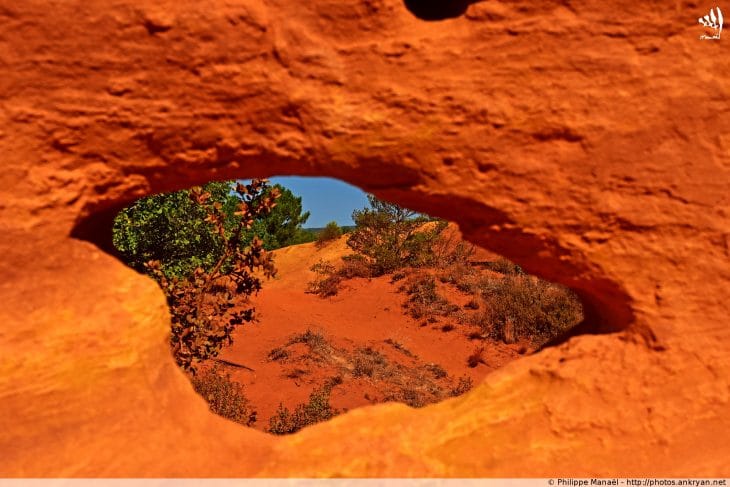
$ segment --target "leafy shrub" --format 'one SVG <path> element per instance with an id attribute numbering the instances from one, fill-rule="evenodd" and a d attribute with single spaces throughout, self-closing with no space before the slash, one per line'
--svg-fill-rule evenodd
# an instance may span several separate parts
<path id="1" fill-rule="evenodd" d="M 308 293 L 317 295 L 324 298 L 336 295 L 339 291 L 340 284 L 342 279 L 338 274 L 333 265 L 323 260 L 321 260 L 309 269 L 317 274 L 317 278 L 308 283 L 306 291 Z"/>
<path id="2" fill-rule="evenodd" d="M 339 226 L 335 221 L 331 221 L 326 225 L 322 231 L 318 234 L 316 242 L 319 247 L 323 246 L 327 243 L 337 239 L 342 235 L 342 230 Z"/>
<path id="3" fill-rule="evenodd" d="M 480 286 L 482 296 L 486 303 L 485 308 L 478 320 L 479 324 L 495 338 L 509 343 L 525 339 L 536 345 L 541 345 L 564 333 L 582 321 L 583 315 L 581 304 L 575 295 L 567 289 L 559 285 L 541 280 L 533 276 L 515 274 L 499 279 L 486 279 Z"/>
<path id="4" fill-rule="evenodd" d="M 115 218 L 112 233 L 113 243 L 120 256 L 128 265 L 141 272 L 147 272 L 146 263 L 152 260 L 160 263 L 160 269 L 167 278 L 184 278 L 200 267 L 207 272 L 213 269 L 227 248 L 226 240 L 232 237 L 244 216 L 240 211 L 240 205 L 243 198 L 233 181 L 207 183 L 201 188 L 206 197 L 205 204 L 200 204 L 193 193 L 201 189 L 191 189 L 155 195 L 140 199 L 120 212 Z M 309 212 L 302 213 L 301 197 L 295 197 L 290 190 L 279 185 L 270 186 L 266 185 L 256 188 L 261 200 L 273 198 L 278 203 L 263 212 L 257 212 L 238 234 L 235 239 L 242 250 L 257 236 L 265 250 L 270 250 L 295 243 L 311 236 L 304 234 L 301 225 L 307 220 Z M 219 233 L 210 217 L 210 206 L 214 205 L 223 217 L 223 233 Z"/>
<path id="5" fill-rule="evenodd" d="M 323 387 L 312 392 L 308 403 L 298 405 L 292 414 L 287 408 L 280 404 L 275 415 L 270 419 L 268 431 L 274 434 L 281 435 L 294 433 L 305 427 L 319 422 L 326 421 L 340 413 L 329 404 L 331 389 L 331 385 L 328 384 Z"/>
<path id="6" fill-rule="evenodd" d="M 256 219 L 268 213 L 274 206 L 279 193 L 275 190 L 268 191 L 267 180 L 254 180 L 249 185 L 237 184 L 234 189 L 238 196 L 237 210 L 233 215 L 237 217 L 232 223 L 220 202 L 211 199 L 211 194 L 198 187 L 190 190 L 190 197 L 204 212 L 207 231 L 220 239 L 221 248 L 213 267 L 198 267 L 183 277 L 166 275 L 161 261 L 153 260 L 145 264 L 146 272 L 156 279 L 166 296 L 171 313 L 172 329 L 170 340 L 173 353 L 178 366 L 195 374 L 196 363 L 217 356 L 224 343 L 232 343 L 232 333 L 236 326 L 254 320 L 254 308 L 232 311 L 238 295 L 248 296 L 261 290 L 261 279 L 253 274 L 256 269 L 260 269 L 265 277 L 273 277 L 275 270 L 271 255 L 264 250 L 262 241 L 255 236 L 246 247 L 239 245 L 244 232 L 251 227 Z"/>
<path id="7" fill-rule="evenodd" d="M 394 204 L 379 200 L 372 195 L 368 195 L 370 207 L 354 211 L 352 216 L 357 228 L 349 236 L 347 243 L 354 251 L 367 257 L 371 263 L 371 269 L 374 276 L 386 274 L 407 266 L 418 267 L 432 263 L 435 258 L 432 246 L 436 239 L 447 226 L 446 222 L 440 221 L 427 225 L 429 218 Z"/>
<path id="8" fill-rule="evenodd" d="M 192 377 L 192 383 L 195 391 L 207 401 L 212 412 L 243 425 L 250 426 L 256 421 L 256 413 L 250 405 L 249 400 L 245 397 L 242 384 L 232 381 L 229 374 L 223 375 L 215 368 L 209 368 L 202 373 Z"/>

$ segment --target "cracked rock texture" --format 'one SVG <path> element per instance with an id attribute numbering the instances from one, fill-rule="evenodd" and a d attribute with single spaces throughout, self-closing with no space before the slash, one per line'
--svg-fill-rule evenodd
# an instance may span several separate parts
<path id="1" fill-rule="evenodd" d="M 730 338 L 727 292 L 730 287 L 730 64 L 726 41 L 699 41 L 704 29 L 695 22 L 713 5 L 689 2 L 487 0 L 470 5 L 461 16 L 437 22 L 421 21 L 398 0 L 174 0 L 66 0 L 62 2 L 0 0 L 0 231 L 0 476 L 730 476 Z M 392 404 L 360 409 L 287 438 L 274 438 L 212 416 L 173 363 L 166 345 L 168 322 L 163 296 L 152 281 L 135 273 L 108 255 L 111 218 L 120 207 L 143 195 L 217 179 L 279 174 L 326 175 L 349 181 L 380 196 L 458 222 L 468 239 L 512 258 L 529 271 L 573 287 L 583 299 L 589 314 L 582 331 L 611 333 L 581 335 L 505 367 L 463 397 L 418 410 Z"/>

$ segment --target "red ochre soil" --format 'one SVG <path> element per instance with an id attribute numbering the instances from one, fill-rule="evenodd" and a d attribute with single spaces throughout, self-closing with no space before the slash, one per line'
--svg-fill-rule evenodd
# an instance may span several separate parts
<path id="1" fill-rule="evenodd" d="M 342 369 L 306 356 L 309 351 L 306 345 L 299 343 L 286 347 L 290 357 L 283 360 L 270 360 L 269 353 L 275 348 L 285 346 L 292 337 L 310 330 L 323 335 L 333 347 L 352 353 L 356 348 L 369 347 L 387 357 L 388 362 L 410 367 L 438 364 L 447 371 L 448 377 L 433 381 L 446 388 L 455 386 L 461 376 L 469 377 L 476 386 L 490 372 L 519 357 L 521 345 L 500 343 L 489 340 L 470 339 L 467 335 L 477 327 L 458 324 L 455 319 L 439 317 L 439 322 L 426 324 L 425 319 L 413 319 L 402 306 L 408 297 L 398 289 L 404 281 L 393 282 L 390 275 L 370 279 L 356 278 L 345 280 L 336 296 L 324 298 L 306 292 L 307 284 L 317 276 L 309 268 L 322 258 L 338 266 L 342 256 L 352 253 L 346 245 L 346 236 L 319 248 L 313 243 L 288 247 L 275 251 L 275 258 L 278 274 L 276 278 L 264 282 L 264 288 L 253 300 L 259 322 L 239 327 L 234 335 L 234 343 L 223 351 L 219 358 L 254 370 L 222 365 L 223 370 L 244 386 L 244 390 L 257 412 L 256 428 L 265 431 L 280 402 L 291 411 L 300 403 L 306 403 L 311 392 Z M 336 409 L 343 411 L 383 401 L 385 391 L 393 390 L 386 384 L 368 377 L 356 378 L 345 372 L 343 383 L 332 388 L 330 403 Z M 439 283 L 438 292 L 450 302 L 462 306 L 468 301 L 468 297 L 454 288 Z M 467 366 L 467 357 L 482 346 L 484 362 L 473 368 Z M 387 342 L 388 338 L 400 344 L 416 358 L 410 357 Z M 450 331 L 442 331 L 441 327 L 448 322 L 456 327 Z"/>

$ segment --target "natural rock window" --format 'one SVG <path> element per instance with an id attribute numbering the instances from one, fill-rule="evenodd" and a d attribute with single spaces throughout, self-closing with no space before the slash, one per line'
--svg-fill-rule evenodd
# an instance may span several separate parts
<path id="1" fill-rule="evenodd" d="M 301 195 L 286 186 L 287 177 L 270 182 L 264 180 L 211 182 L 201 187 L 141 199 L 119 213 L 114 222 L 113 241 L 117 252 L 128 265 L 155 278 L 166 294 L 172 315 L 171 349 L 176 360 L 214 412 L 239 423 L 275 434 L 289 434 L 357 407 L 386 402 L 399 402 L 417 408 L 466 393 L 492 371 L 567 335 L 583 318 L 582 306 L 570 290 L 526 274 L 517 264 L 465 241 L 455 224 L 410 210 L 347 187 L 348 195 L 326 192 L 340 186 L 328 180 L 314 180 L 314 191 Z M 330 203 L 330 208 L 314 207 L 309 197 Z M 339 220 L 325 223 L 336 207 Z"/>

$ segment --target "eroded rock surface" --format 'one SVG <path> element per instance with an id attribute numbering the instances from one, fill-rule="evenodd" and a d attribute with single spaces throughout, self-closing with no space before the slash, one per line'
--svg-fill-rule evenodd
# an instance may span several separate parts
<path id="1" fill-rule="evenodd" d="M 307 2 L 239 0 L 27 2 L 0 1 L 0 150 L 1 280 L 0 289 L 0 475 L 9 476 L 451 475 L 456 476 L 729 475 L 730 343 L 726 291 L 730 286 L 730 191 L 730 70 L 723 41 L 700 41 L 696 19 L 712 6 L 680 1 L 660 8 L 626 0 L 565 2 L 488 1 L 471 4 L 461 16 L 437 22 L 419 20 L 397 0 L 358 0 Z M 389 199 L 458 222 L 469 238 L 518 262 L 529 271 L 578 290 L 591 314 L 585 330 L 616 333 L 578 337 L 506 367 L 466 396 L 417 411 L 398 404 L 358 410 L 285 439 L 272 438 L 212 416 L 173 363 L 166 346 L 167 321 L 163 297 L 153 284 L 77 236 L 107 249 L 113 212 L 139 196 L 210 180 L 277 174 L 332 175 Z"/>

